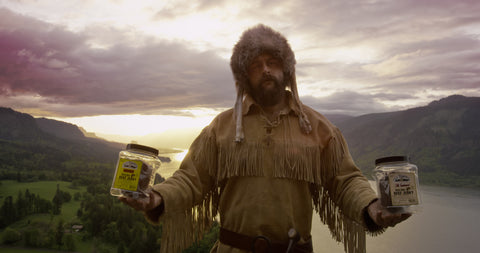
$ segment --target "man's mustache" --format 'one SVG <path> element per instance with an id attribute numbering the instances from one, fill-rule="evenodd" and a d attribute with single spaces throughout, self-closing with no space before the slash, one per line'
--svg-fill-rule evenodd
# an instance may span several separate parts
<path id="1" fill-rule="evenodd" d="M 263 83 L 269 81 L 277 82 L 277 79 L 274 77 L 270 75 L 263 75 L 261 79 L 260 78 L 260 83 Z"/>

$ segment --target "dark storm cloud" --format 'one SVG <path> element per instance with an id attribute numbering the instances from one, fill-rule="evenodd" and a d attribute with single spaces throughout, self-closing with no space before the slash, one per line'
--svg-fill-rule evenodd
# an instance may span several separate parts
<path id="1" fill-rule="evenodd" d="M 209 51 L 200 52 L 193 50 L 182 44 L 150 40 L 137 47 L 119 41 L 106 48 L 92 47 L 88 31 L 84 33 L 73 33 L 61 27 L 52 25 L 13 13 L 5 9 L 0 9 L 0 96 L 7 98 L 25 95 L 38 95 L 48 102 L 69 105 L 84 106 L 89 110 L 68 113 L 64 111 L 61 116 L 71 116 L 107 114 L 110 108 L 112 113 L 151 113 L 161 110 L 195 107 L 229 107 L 234 96 L 234 85 L 227 62 Z M 45 108 L 50 106 L 44 103 Z"/>
<path id="2" fill-rule="evenodd" d="M 323 1 L 311 0 L 279 1 L 267 0 L 238 2 L 228 1 L 199 0 L 195 1 L 175 1 L 157 8 L 151 7 L 150 22 L 181 22 L 191 14 L 212 14 L 207 11 L 228 7 L 234 2 L 238 12 L 226 10 L 229 16 L 217 18 L 219 22 L 225 22 L 225 29 L 208 29 L 201 24 L 184 29 L 206 29 L 205 35 L 219 43 L 205 42 L 212 51 L 196 51 L 184 42 L 167 42 L 142 34 L 134 27 L 115 28 L 96 22 L 77 32 L 72 32 L 61 26 L 18 15 L 0 8 L 0 106 L 39 107 L 40 111 L 55 113 L 59 116 L 80 116 L 84 115 L 140 113 L 146 114 L 165 113 L 179 113 L 178 109 L 195 106 L 214 108 L 231 107 L 235 92 L 228 60 L 217 55 L 227 55 L 235 42 L 230 39 L 233 33 L 239 38 L 241 31 L 239 27 L 264 23 L 279 31 L 289 39 L 296 54 L 298 62 L 296 70 L 299 87 L 316 88 L 331 96 L 312 97 L 300 97 L 305 103 L 325 113 L 337 113 L 358 114 L 404 108 L 388 106 L 393 102 L 411 101 L 410 106 L 426 103 L 460 91 L 469 96 L 480 96 L 480 0 L 354 0 Z M 374 57 L 362 59 L 359 55 L 350 59 L 321 58 L 336 50 L 346 50 L 340 55 L 348 57 L 349 49 L 371 49 Z M 22 96 L 33 96 L 35 100 L 22 100 Z"/>

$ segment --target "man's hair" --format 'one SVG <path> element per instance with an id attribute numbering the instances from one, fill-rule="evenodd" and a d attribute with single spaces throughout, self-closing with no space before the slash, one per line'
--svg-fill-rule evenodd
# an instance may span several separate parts
<path id="1" fill-rule="evenodd" d="M 269 53 L 282 61 L 286 85 L 292 92 L 295 108 L 293 108 L 299 118 L 300 127 L 304 133 L 308 133 L 312 130 L 308 119 L 303 111 L 302 105 L 299 99 L 298 94 L 295 73 L 295 66 L 296 62 L 294 54 L 286 38 L 281 34 L 262 24 L 260 24 L 244 31 L 240 39 L 234 47 L 230 62 L 231 69 L 234 77 L 237 90 L 237 97 L 235 105 L 236 129 L 236 141 L 240 142 L 244 139 L 242 121 L 242 103 L 245 91 L 249 85 L 247 69 L 254 58 L 263 53 Z"/>
<path id="2" fill-rule="evenodd" d="M 248 83 L 248 77 L 247 70 L 253 59 L 263 53 L 268 53 L 282 61 L 284 74 L 287 79 L 294 75 L 296 62 L 294 54 L 287 40 L 283 35 L 264 25 L 260 24 L 245 31 L 238 42 L 235 46 L 231 57 L 230 64 L 236 83 L 244 88 Z M 288 86 L 290 86 L 290 82 L 288 82 Z"/>

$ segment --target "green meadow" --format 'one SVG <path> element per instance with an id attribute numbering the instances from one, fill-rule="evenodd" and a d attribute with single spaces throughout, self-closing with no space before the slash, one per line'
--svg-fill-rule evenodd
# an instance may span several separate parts
<path id="1" fill-rule="evenodd" d="M 23 192 L 27 189 L 33 194 L 39 194 L 41 198 L 50 199 L 54 197 L 57 187 L 57 183 L 62 191 L 67 191 L 73 196 L 77 191 L 81 193 L 85 191 L 85 187 L 77 187 L 73 188 L 71 182 L 57 181 L 49 181 L 27 182 L 18 182 L 15 180 L 2 180 L 0 186 L 0 197 L 13 196 L 15 199 L 18 195 L 19 190 Z"/>
<path id="2" fill-rule="evenodd" d="M 36 214 L 30 215 L 8 226 L 18 230 L 22 230 L 28 227 L 31 223 L 40 222 L 48 224 L 57 224 L 61 219 L 66 224 L 70 224 L 81 223 L 77 216 L 77 212 L 80 207 L 81 200 L 75 200 L 74 196 L 76 192 L 81 194 L 86 191 L 86 187 L 72 187 L 71 182 L 57 181 L 21 182 L 20 183 L 15 180 L 0 180 L 0 206 L 7 196 L 11 196 L 16 200 L 20 191 L 23 195 L 27 188 L 31 194 L 37 194 L 42 198 L 49 200 L 52 200 L 55 195 L 57 189 L 57 185 L 59 185 L 61 191 L 68 192 L 71 194 L 72 198 L 69 202 L 63 203 L 60 215 L 44 214 Z M 46 249 L 15 247 L 0 247 L 0 251 L 3 253 L 22 253 L 27 252 L 32 253 L 41 253 L 62 252 L 50 249 Z M 73 236 L 75 240 L 76 252 L 91 252 L 92 248 L 92 242 L 82 240 L 81 233 L 74 233 Z"/>
<path id="3" fill-rule="evenodd" d="M 55 223 L 58 219 L 62 219 L 66 223 L 75 221 L 77 211 L 80 207 L 80 201 L 75 201 L 73 196 L 77 193 L 82 193 L 86 191 L 86 187 L 72 187 L 71 182 L 57 181 L 45 181 L 20 183 L 14 180 L 2 180 L 0 186 L 0 200 L 3 204 L 3 199 L 8 196 L 12 196 L 16 200 L 20 191 L 23 195 L 27 188 L 31 194 L 37 194 L 43 199 L 52 200 L 59 184 L 60 190 L 70 193 L 72 197 L 71 201 L 63 204 L 61 215 L 55 216 L 54 219 Z M 40 214 L 38 215 L 31 215 L 27 218 L 32 220 L 32 221 L 40 219 L 41 220 L 50 219 L 50 214 Z"/>
<path id="4" fill-rule="evenodd" d="M 60 251 L 45 249 L 32 249 L 28 248 L 12 247 L 0 247 L 0 251 L 3 253 L 58 253 L 62 252 L 64 251 Z"/>

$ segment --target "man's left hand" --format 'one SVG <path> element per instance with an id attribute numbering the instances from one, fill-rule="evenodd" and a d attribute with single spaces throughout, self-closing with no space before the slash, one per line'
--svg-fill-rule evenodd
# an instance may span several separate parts
<path id="1" fill-rule="evenodd" d="M 393 213 L 386 208 L 387 207 L 382 206 L 380 201 L 378 198 L 375 202 L 371 203 L 368 207 L 368 213 L 371 218 L 378 226 L 385 227 L 393 227 L 397 224 L 409 218 L 412 214 L 410 213 Z"/>

